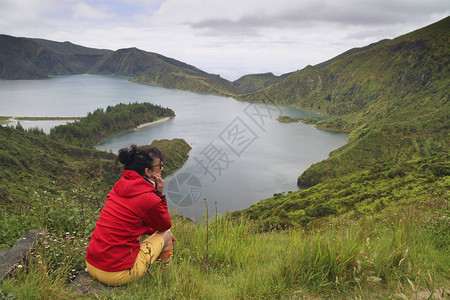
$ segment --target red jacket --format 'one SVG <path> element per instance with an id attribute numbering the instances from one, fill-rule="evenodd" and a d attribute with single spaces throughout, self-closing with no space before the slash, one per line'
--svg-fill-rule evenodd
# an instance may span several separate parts
<path id="1" fill-rule="evenodd" d="M 143 234 L 152 234 L 156 231 L 163 231 L 167 230 L 171 227 L 171 223 L 165 198 L 160 198 L 154 193 L 155 189 L 153 185 L 147 181 L 135 171 L 125 170 L 121 179 L 117 181 L 107 198 L 105 205 L 101 212 L 87 250 L 86 260 L 92 265 L 104 271 L 113 272 L 129 269 L 134 266 L 135 260 L 140 248 L 138 237 Z"/>

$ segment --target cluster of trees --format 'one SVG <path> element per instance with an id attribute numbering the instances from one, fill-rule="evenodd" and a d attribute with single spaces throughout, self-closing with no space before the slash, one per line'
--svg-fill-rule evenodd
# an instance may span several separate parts
<path id="1" fill-rule="evenodd" d="M 112 134 L 115 134 L 125 130 L 133 129 L 142 124 L 154 121 L 164 117 L 172 117 L 176 115 L 171 109 L 149 103 L 141 103 L 121 104 L 123 103 L 112 106 L 108 106 L 105 110 L 101 108 L 97 109 L 83 118 L 76 122 L 64 125 L 54 127 L 50 132 L 50 137 L 56 139 L 64 140 L 78 146 L 85 147 L 90 147 L 94 145 L 100 140 Z"/>

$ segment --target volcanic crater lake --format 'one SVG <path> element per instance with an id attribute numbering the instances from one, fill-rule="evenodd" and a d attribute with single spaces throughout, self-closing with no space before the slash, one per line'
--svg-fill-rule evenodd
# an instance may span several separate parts
<path id="1" fill-rule="evenodd" d="M 141 102 L 151 102 L 174 110 L 176 117 L 168 121 L 137 130 L 124 132 L 107 138 L 96 145 L 96 149 L 115 152 L 133 143 L 140 145 L 150 144 L 154 139 L 165 139 L 182 138 L 192 146 L 188 161 L 175 173 L 165 179 L 165 189 L 169 207 L 188 217 L 199 219 L 205 211 L 205 198 L 208 203 L 210 213 L 231 211 L 243 209 L 277 193 L 297 190 L 297 177 L 312 164 L 327 158 L 330 152 L 344 145 L 347 141 L 347 134 L 323 131 L 302 123 L 280 123 L 275 119 L 282 114 L 297 119 L 322 116 L 316 112 L 284 106 L 241 102 L 230 98 L 188 92 L 129 82 L 127 77 L 86 75 L 70 76 L 60 76 L 47 80 L 20 80 L 10 81 L 0 80 L 0 115 L 20 117 L 82 117 L 97 109 L 120 103 Z M 25 127 L 44 126 L 38 122 L 20 122 Z M 45 126 L 50 127 L 61 123 L 48 121 Z"/>

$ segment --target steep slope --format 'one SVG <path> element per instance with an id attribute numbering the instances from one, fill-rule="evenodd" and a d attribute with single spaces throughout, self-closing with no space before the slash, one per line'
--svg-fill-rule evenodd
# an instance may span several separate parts
<path id="1" fill-rule="evenodd" d="M 447 200 L 448 196 L 448 181 L 450 177 L 450 162 L 448 153 L 428 158 L 396 164 L 377 165 L 367 170 L 340 177 L 314 186 L 310 188 L 293 192 L 275 194 L 273 197 L 261 201 L 244 210 L 230 213 L 233 217 L 238 218 L 244 216 L 256 221 L 263 230 L 283 229 L 295 227 L 313 227 L 320 224 L 327 224 L 326 218 L 332 219 L 338 217 L 342 220 L 354 220 L 363 216 L 378 220 L 391 217 L 393 212 L 397 214 L 412 207 L 439 208 L 443 211 L 448 210 Z"/>
<path id="2" fill-rule="evenodd" d="M 78 74 L 86 72 L 89 68 L 94 63 L 105 54 L 109 52 L 108 50 L 102 50 L 83 47 L 67 42 L 62 43 L 40 39 L 19 38 L 5 35 L 0 35 L 0 79 L 44 79 L 49 77 L 49 75 L 63 75 Z"/>
<path id="3" fill-rule="evenodd" d="M 43 79 L 48 78 L 48 74 L 35 63 L 40 59 L 41 56 L 46 56 L 40 51 L 40 47 L 34 42 L 5 35 L 0 35 L 0 79 Z"/>
<path id="4" fill-rule="evenodd" d="M 118 50 L 105 56 L 88 71 L 90 74 L 111 74 L 135 77 L 130 81 L 156 85 L 171 88 L 187 90 L 196 92 L 226 95 L 237 93 L 238 89 L 233 86 L 232 83 L 222 78 L 218 75 L 209 74 L 195 67 L 168 57 L 163 56 L 159 54 L 148 52 L 134 48 Z"/>
<path id="5" fill-rule="evenodd" d="M 374 47 L 382 44 L 390 40 L 388 39 L 384 39 L 374 43 L 367 45 L 369 46 L 353 48 L 342 53 L 333 58 L 313 66 L 316 68 L 323 68 L 329 65 L 333 62 L 344 57 L 360 52 L 368 50 Z"/>
<path id="6" fill-rule="evenodd" d="M 66 75 L 86 73 L 91 67 L 93 65 L 106 54 L 113 52 L 113 50 L 89 48 L 78 45 L 68 42 L 58 42 L 41 39 L 30 39 L 45 49 L 61 57 L 62 65 L 63 66 L 49 67 L 47 62 L 43 61 L 40 65 L 45 71 L 52 75 Z M 62 68 L 62 71 L 58 70 Z"/>
<path id="7" fill-rule="evenodd" d="M 376 164 L 391 163 L 431 156 L 444 151 L 448 151 L 449 140 L 448 128 L 450 76 L 449 66 L 450 58 L 450 16 L 436 23 L 364 51 L 336 60 L 326 67 L 320 69 L 310 66 L 293 74 L 286 79 L 268 88 L 241 98 L 250 101 L 262 101 L 294 105 L 299 107 L 315 109 L 328 114 L 342 116 L 318 122 L 318 128 L 351 132 L 348 144 L 330 154 L 330 158 L 314 165 L 299 177 L 299 184 L 310 186 L 322 181 L 360 171 Z"/>
<path id="8" fill-rule="evenodd" d="M 158 64 L 156 54 L 150 53 L 146 53 L 143 51 L 136 48 L 129 48 L 125 49 L 121 49 L 107 54 L 88 70 L 88 73 L 92 74 L 111 75 L 120 75 L 133 77 L 134 76 L 139 76 L 149 69 L 156 68 L 159 70 L 163 69 L 162 64 Z"/>

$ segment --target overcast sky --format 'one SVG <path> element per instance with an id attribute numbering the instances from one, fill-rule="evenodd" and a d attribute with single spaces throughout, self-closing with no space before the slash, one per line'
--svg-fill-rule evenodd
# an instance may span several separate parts
<path id="1" fill-rule="evenodd" d="M 57 41 L 69 41 L 83 46 L 116 50 L 121 48 L 136 47 L 145 51 L 154 52 L 191 64 L 209 73 L 219 74 L 226 79 L 234 80 L 245 74 L 269 72 L 279 75 L 322 62 L 354 47 L 361 47 L 385 38 L 393 38 L 438 21 L 450 15 L 450 0 L 444 0 L 243 0 L 85 0 L 0 0 L 0 33 L 23 37 L 42 38 Z"/>

